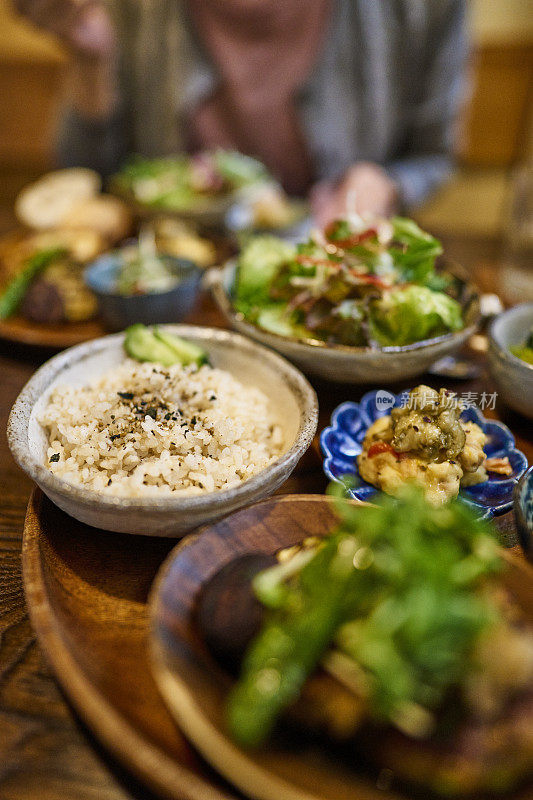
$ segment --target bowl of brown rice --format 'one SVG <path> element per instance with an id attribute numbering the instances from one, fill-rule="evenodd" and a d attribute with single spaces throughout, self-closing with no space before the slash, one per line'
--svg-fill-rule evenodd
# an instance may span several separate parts
<path id="1" fill-rule="evenodd" d="M 318 410 L 316 395 L 304 376 L 281 356 L 233 332 L 190 325 L 166 325 L 163 329 L 201 346 L 208 354 L 207 365 L 171 366 L 132 360 L 124 352 L 122 332 L 73 347 L 48 360 L 27 383 L 13 406 L 8 425 L 8 440 L 15 459 L 53 502 L 71 516 L 93 527 L 126 533 L 176 537 L 271 494 L 286 480 L 311 442 L 316 430 Z"/>

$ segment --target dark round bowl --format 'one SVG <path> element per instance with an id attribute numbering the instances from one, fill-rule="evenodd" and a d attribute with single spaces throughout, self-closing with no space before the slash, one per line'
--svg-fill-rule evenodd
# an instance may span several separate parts
<path id="1" fill-rule="evenodd" d="M 119 250 L 101 256 L 86 269 L 84 275 L 85 283 L 97 297 L 100 316 L 106 327 L 112 331 L 119 331 L 135 323 L 153 324 L 179 322 L 186 316 L 194 304 L 198 291 L 202 270 L 191 261 L 167 255 L 160 256 L 182 280 L 177 286 L 165 292 L 157 292 L 135 295 L 121 295 L 115 289 L 117 271 L 119 267 Z"/>
<path id="2" fill-rule="evenodd" d="M 533 465 L 531 465 L 522 476 L 515 487 L 513 496 L 514 508 L 517 530 L 520 542 L 525 553 L 528 558 L 533 560 Z"/>

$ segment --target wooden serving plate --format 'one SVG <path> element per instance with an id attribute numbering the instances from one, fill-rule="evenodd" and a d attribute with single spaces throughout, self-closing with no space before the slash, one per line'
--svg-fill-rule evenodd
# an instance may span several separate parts
<path id="1" fill-rule="evenodd" d="M 402 791 L 394 785 L 393 777 L 388 787 L 379 786 L 379 776 L 366 772 L 353 753 L 349 759 L 337 756 L 338 748 L 289 731 L 276 733 L 264 747 L 250 751 L 241 750 L 229 737 L 225 723 L 225 703 L 232 681 L 211 656 L 201 638 L 194 617 L 196 600 L 203 585 L 216 572 L 235 557 L 250 553 L 274 554 L 278 549 L 298 543 L 306 536 L 323 535 L 338 525 L 332 498 L 318 495 L 296 495 L 269 499 L 243 510 L 188 537 L 172 551 L 156 580 L 150 599 L 152 665 L 157 684 L 180 727 L 198 750 L 216 769 L 248 796 L 261 800 L 412 800 L 425 796 L 423 791 Z M 509 567 L 502 579 L 533 622 L 533 569 L 521 558 L 502 551 Z M 509 800 L 533 800 L 533 790 L 530 786 L 504 796 Z"/>
<path id="2" fill-rule="evenodd" d="M 24 528 L 23 568 L 26 597 L 33 626 L 42 647 L 63 688 L 80 715 L 106 748 L 151 789 L 171 800 L 236 800 L 242 796 L 225 783 L 192 748 L 179 730 L 160 695 L 150 669 L 149 652 L 149 623 L 147 599 L 154 577 L 173 545 L 170 540 L 108 533 L 78 523 L 56 507 L 36 488 L 30 499 Z M 288 499 L 279 496 L 239 514 L 240 526 L 245 514 L 248 521 L 243 527 L 262 531 L 263 547 L 277 548 L 276 528 L 256 525 L 266 507 L 276 508 L 270 519 L 275 526 L 283 519 Z M 331 516 L 323 509 L 329 501 L 318 496 L 293 496 L 290 503 L 302 511 L 301 525 L 322 527 Z M 530 570 L 525 563 L 519 569 L 528 571 L 521 580 L 533 609 L 533 583 Z M 221 535 L 234 529 L 234 517 L 215 526 L 203 536 Z M 362 782 L 358 800 L 376 797 L 376 791 Z M 196 580 L 193 574 L 184 584 L 182 594 L 186 600 Z M 284 768 L 289 771 L 299 765 L 288 760 Z M 302 527 L 295 526 L 293 536 L 301 538 Z M 379 800 L 391 800 L 392 795 L 380 792 Z M 181 546 L 185 548 L 196 540 L 191 536 Z M 521 795 L 520 800 L 533 800 L 531 793 Z M 312 775 L 316 775 L 318 765 L 313 765 Z M 275 800 L 288 800 L 280 795 Z"/>
<path id="3" fill-rule="evenodd" d="M 98 319 L 78 323 L 70 322 L 51 324 L 37 323 L 27 320 L 20 315 L 16 315 L 0 321 L 0 339 L 24 345 L 35 346 L 57 350 L 64 349 L 104 335 L 108 332 Z"/>
<path id="4" fill-rule="evenodd" d="M 34 489 L 28 507 L 23 538 L 23 572 L 26 598 L 32 623 L 42 647 L 63 688 L 81 716 L 103 744 L 128 768 L 155 791 L 172 800 L 236 800 L 237 796 L 194 752 L 176 726 L 159 695 L 149 667 L 147 596 L 155 574 L 172 546 L 172 541 L 150 537 L 132 537 L 122 534 L 108 534 L 77 522 L 59 510 L 38 489 Z"/>

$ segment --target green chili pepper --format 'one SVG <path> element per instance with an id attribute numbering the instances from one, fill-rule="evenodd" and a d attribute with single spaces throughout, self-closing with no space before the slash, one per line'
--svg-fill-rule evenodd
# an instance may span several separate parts
<path id="1" fill-rule="evenodd" d="M 26 293 L 33 280 L 52 262 L 56 259 L 66 254 L 64 248 L 50 248 L 36 253 L 27 260 L 22 268 L 11 280 L 0 296 L 0 319 L 4 319 L 15 313 L 23 300 Z"/>
<path id="2" fill-rule="evenodd" d="M 353 559 L 360 546 L 355 537 L 341 533 L 332 537 L 302 569 L 295 584 L 287 586 L 283 608 L 278 610 L 266 624 L 248 652 L 243 665 L 242 677 L 231 696 L 228 709 L 230 729 L 235 738 L 243 745 L 256 746 L 268 735 L 280 712 L 296 698 L 309 674 L 319 661 L 339 625 L 345 618 L 346 606 L 351 604 L 351 596 L 365 591 L 366 582 L 354 578 Z"/>

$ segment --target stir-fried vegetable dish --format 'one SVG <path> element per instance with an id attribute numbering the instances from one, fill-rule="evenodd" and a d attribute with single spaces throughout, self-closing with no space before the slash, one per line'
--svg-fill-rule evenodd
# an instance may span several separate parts
<path id="1" fill-rule="evenodd" d="M 233 738 L 244 747 L 257 747 L 266 741 L 282 716 L 293 724 L 338 739 L 350 740 L 381 767 L 391 764 L 401 774 L 444 794 L 456 794 L 478 789 L 505 789 L 533 767 L 533 713 L 531 683 L 533 676 L 533 636 L 514 601 L 502 590 L 497 576 L 503 568 L 492 528 L 458 500 L 437 508 L 428 505 L 420 491 L 410 487 L 396 501 L 383 495 L 376 506 L 357 507 L 346 502 L 339 504 L 340 525 L 332 535 L 278 552 L 278 563 L 255 574 L 251 586 L 262 608 L 262 620 L 245 653 L 239 679 L 229 694 L 226 720 Z M 519 717 L 522 736 L 507 737 Z"/>
<path id="2" fill-rule="evenodd" d="M 392 409 L 391 414 L 380 417 L 368 428 L 357 463 L 361 477 L 384 492 L 394 495 L 401 491 L 405 483 L 415 483 L 423 488 L 427 501 L 437 505 L 457 496 L 461 487 L 482 483 L 487 480 L 487 471 L 510 475 L 514 471 L 508 458 L 487 458 L 483 449 L 487 441 L 486 435 L 477 424 L 460 418 L 462 407 L 453 392 L 443 388 L 439 392 L 422 384 L 410 392 L 404 405 Z"/>

